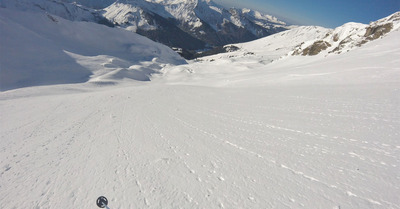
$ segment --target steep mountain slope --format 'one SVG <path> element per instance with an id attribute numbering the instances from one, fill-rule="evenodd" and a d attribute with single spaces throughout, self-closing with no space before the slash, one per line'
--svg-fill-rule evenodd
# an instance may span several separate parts
<path id="1" fill-rule="evenodd" d="M 170 1 L 142 0 L 104 0 L 100 1 L 84 0 L 77 1 L 67 0 L 1 0 L 2 7 L 23 9 L 29 11 L 44 11 L 49 13 L 69 20 L 78 21 L 86 21 L 104 24 L 111 27 L 118 26 L 145 36 L 153 40 L 164 44 L 171 47 L 180 48 L 187 50 L 195 50 L 208 48 L 233 43 L 245 42 L 269 35 L 290 28 L 286 23 L 278 20 L 274 17 L 268 15 L 264 15 L 259 12 L 246 9 L 233 9 L 227 10 L 209 0 L 176 0 Z"/>
<path id="2" fill-rule="evenodd" d="M 96 10 L 81 6 L 76 4 L 70 3 L 64 3 L 58 0 L 2 0 L 0 3 L 0 7 L 6 8 L 23 11 L 40 12 L 46 12 L 50 14 L 58 16 L 68 20 L 75 21 L 79 21 L 94 22 L 107 25 L 108 26 L 112 26 L 114 25 L 105 18 Z"/>
<path id="3" fill-rule="evenodd" d="M 181 48 L 192 49 L 205 48 L 205 43 L 182 30 L 175 22 L 171 15 L 168 19 L 159 15 L 163 11 L 152 12 L 146 9 L 146 7 L 152 7 L 147 2 L 139 4 L 137 1 L 128 3 L 130 4 L 117 2 L 104 9 L 105 10 L 104 17 L 105 17 L 115 24 L 126 29 L 148 37 L 153 40 L 167 45 Z"/>
<path id="4" fill-rule="evenodd" d="M 105 9 L 106 13 L 103 15 L 111 21 L 121 26 L 134 31 L 140 30 L 139 33 L 147 35 L 155 31 L 162 30 L 166 27 L 170 29 L 172 24 L 183 31 L 181 32 L 175 29 L 173 34 L 167 30 L 152 37 L 154 39 L 161 39 L 165 36 L 172 37 L 178 31 L 178 37 L 183 32 L 192 37 L 198 40 L 197 45 L 182 48 L 191 49 L 200 49 L 205 47 L 205 43 L 211 46 L 218 46 L 230 43 L 234 43 L 248 41 L 269 35 L 287 29 L 286 23 L 277 20 L 276 18 L 246 9 L 235 9 L 227 10 L 211 1 L 201 0 L 160 1 L 152 0 L 139 0 L 141 1 L 120 0 Z M 181 47 L 173 39 L 169 38 L 170 42 L 162 41 L 162 43 L 175 47 Z M 191 42 L 187 37 L 181 41 Z"/>
<path id="5" fill-rule="evenodd" d="M 0 89 L 5 90 L 29 86 L 68 83 L 84 82 L 88 81 L 104 82 L 110 80 L 117 83 L 119 79 L 128 78 L 136 80 L 149 80 L 150 73 L 156 73 L 163 66 L 167 64 L 181 64 L 186 62 L 180 56 L 167 47 L 136 34 L 120 29 L 112 28 L 89 22 L 74 22 L 43 12 L 39 8 L 39 12 L 22 11 L 6 8 L 0 8 L 0 55 L 1 68 L 0 73 Z"/>

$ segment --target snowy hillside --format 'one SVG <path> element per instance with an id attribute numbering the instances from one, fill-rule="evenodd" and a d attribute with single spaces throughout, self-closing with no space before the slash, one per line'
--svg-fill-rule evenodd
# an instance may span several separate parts
<path id="1" fill-rule="evenodd" d="M 119 78 L 128 78 L 136 80 L 149 80 L 150 73 L 155 73 L 167 64 L 181 64 L 186 62 L 169 48 L 138 35 L 121 29 L 112 28 L 88 22 L 72 22 L 56 16 L 39 12 L 31 12 L 0 8 L 0 26 L 1 30 L 0 47 L 0 60 L 1 66 L 0 89 L 4 90 L 28 86 L 95 81 L 105 81 L 118 82 Z"/>
<path id="2" fill-rule="evenodd" d="M 60 1 L 50 0 L 2 0 L 0 3 L 0 7 L 16 10 L 22 11 L 39 12 L 44 12 L 61 17 L 68 20 L 75 21 L 81 21 L 94 22 L 103 24 L 111 26 L 112 24 L 105 18 L 100 14 L 96 10 L 87 8 L 76 4 L 64 3 Z"/>
<path id="3" fill-rule="evenodd" d="M 301 43 L 295 50 L 293 53 L 295 55 L 313 55 L 322 54 L 326 55 L 332 53 L 338 54 L 350 51 L 363 45 L 371 41 L 381 38 L 391 31 L 396 30 L 400 28 L 400 12 L 367 25 L 356 23 L 349 23 L 330 31 L 322 38 L 314 40 L 308 40 L 308 42 Z"/>
<path id="4" fill-rule="evenodd" d="M 226 46 L 228 53 L 219 54 L 198 59 L 197 61 L 215 61 L 240 62 L 241 60 L 246 63 L 251 60 L 256 63 L 260 62 L 262 64 L 268 64 L 281 58 L 292 54 L 296 47 L 302 43 L 310 40 L 314 40 L 323 38 L 331 30 L 326 28 L 315 26 L 302 26 L 279 33 L 254 41 L 246 43 L 236 44 Z"/>
<path id="5" fill-rule="evenodd" d="M 5 209 L 20 208 L 97 208 L 95 201 L 101 195 L 108 197 L 110 209 L 141 208 L 348 208 L 400 209 L 400 175 L 400 30 L 397 25 L 397 14 L 369 26 L 352 24 L 333 30 L 316 27 L 302 27 L 280 33 L 261 40 L 237 45 L 238 51 L 208 57 L 187 63 L 167 47 L 128 31 L 88 22 L 73 22 L 51 14 L 38 11 L 21 11 L 9 8 L 0 8 L 0 76 L 1 80 L 0 107 L 0 207 Z M 323 52 L 315 56 L 294 56 L 293 53 L 302 42 L 313 43 L 318 40 L 332 40 L 344 40 L 350 36 L 355 42 L 369 40 L 359 46 L 346 45 L 340 54 Z M 393 24 L 389 33 L 378 25 Z M 367 27 L 364 34 L 357 29 Z"/>
<path id="6" fill-rule="evenodd" d="M 224 62 L 242 62 L 247 63 L 251 60 L 252 62 L 266 64 L 291 56 L 313 56 L 317 55 L 321 57 L 325 57 L 330 55 L 346 53 L 359 48 L 368 43 L 383 38 L 392 31 L 398 31 L 400 27 L 400 11 L 394 14 L 380 20 L 373 22 L 368 25 L 359 23 L 348 23 L 335 29 L 331 29 L 315 26 L 304 26 L 298 27 L 269 36 L 261 39 L 246 43 L 234 44 L 225 46 L 227 53 L 219 54 L 198 59 L 197 61 L 206 62 L 218 60 Z"/>

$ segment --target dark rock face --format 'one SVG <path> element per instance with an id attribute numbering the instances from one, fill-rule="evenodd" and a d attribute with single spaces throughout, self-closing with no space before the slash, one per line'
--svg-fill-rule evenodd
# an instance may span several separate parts
<path id="1" fill-rule="evenodd" d="M 320 40 L 313 43 L 313 44 L 302 50 L 297 50 L 291 55 L 313 56 L 319 54 L 320 52 L 325 50 L 330 47 L 331 47 L 331 44 L 325 41 Z M 303 44 L 302 42 L 301 46 Z"/>
<path id="2" fill-rule="evenodd" d="M 366 36 L 367 40 L 375 40 L 390 32 L 393 28 L 393 24 L 391 23 L 386 23 L 388 24 L 374 26 L 370 26 L 368 27 L 366 32 L 364 36 L 365 38 Z"/>
<path id="3" fill-rule="evenodd" d="M 311 56 L 319 54 L 321 51 L 325 50 L 332 45 L 327 42 L 323 41 L 316 41 L 315 43 L 303 50 L 302 55 L 305 56 L 309 55 Z"/>
<path id="4" fill-rule="evenodd" d="M 192 36 L 180 28 L 175 24 L 173 19 L 166 19 L 156 14 L 152 13 L 146 13 L 145 16 L 151 21 L 160 26 L 155 30 L 145 30 L 138 28 L 136 32 L 141 35 L 145 36 L 152 40 L 157 42 L 162 43 L 170 47 L 174 47 L 183 48 L 190 50 L 196 50 L 194 49 L 204 48 L 206 44 L 205 42 L 197 38 Z"/>
<path id="5" fill-rule="evenodd" d="M 349 38 L 345 38 L 347 39 L 342 40 L 337 47 L 336 47 L 329 53 L 338 53 L 340 54 L 342 49 L 346 46 L 346 44 L 353 42 L 351 41 L 353 40 Z M 359 45 L 357 46 L 361 46 L 363 43 L 363 42 Z"/>
<path id="6" fill-rule="evenodd" d="M 225 46 L 218 46 L 208 50 L 198 52 L 193 50 L 188 50 L 180 48 L 173 48 L 176 52 L 186 59 L 190 59 L 189 60 L 207 56 L 223 53 L 232 52 L 239 50 L 240 49 L 236 46 L 232 45 L 227 45 Z"/>

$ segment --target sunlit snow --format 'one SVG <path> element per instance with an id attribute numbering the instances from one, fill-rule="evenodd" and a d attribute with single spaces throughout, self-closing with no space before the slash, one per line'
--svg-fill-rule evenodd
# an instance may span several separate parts
<path id="1" fill-rule="evenodd" d="M 0 208 L 96 208 L 95 201 L 101 194 L 108 198 L 110 208 L 350 208 L 400 208 L 400 104 L 400 32 L 397 28 L 386 36 L 345 53 L 310 57 L 287 55 L 300 42 L 321 37 L 312 26 L 296 29 L 250 43 L 242 44 L 240 51 L 205 58 L 185 64 L 172 50 L 130 32 L 99 26 L 93 23 L 72 22 L 56 17 L 56 22 L 45 14 L 22 12 L 0 8 L 0 25 L 3 30 L 0 35 L 2 91 L 0 95 Z M 45 73 L 61 70 L 67 77 Z"/>

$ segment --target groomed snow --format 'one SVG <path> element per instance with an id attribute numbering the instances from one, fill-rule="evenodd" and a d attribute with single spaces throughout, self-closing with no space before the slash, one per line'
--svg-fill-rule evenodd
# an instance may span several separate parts
<path id="1" fill-rule="evenodd" d="M 92 78 L 103 82 L 92 82 L 21 88 L 0 92 L 0 208 L 96 208 L 95 201 L 101 194 L 109 198 L 109 208 L 363 208 L 400 208 L 399 192 L 400 176 L 400 48 L 400 31 L 396 30 L 381 39 L 366 44 L 362 47 L 340 55 L 308 57 L 279 57 L 285 54 L 283 48 L 268 58 L 268 49 L 260 56 L 223 57 L 177 66 L 167 66 L 156 60 L 140 62 L 129 61 L 121 51 L 114 51 L 112 62 L 106 68 L 119 73 L 120 68 L 127 70 L 141 67 L 164 66 L 163 70 L 151 77 L 152 82 L 140 82 L 130 79 L 123 79 L 125 74 Z M 94 69 L 110 55 L 98 53 L 94 57 L 70 52 L 68 56 L 85 69 Z M 164 51 L 171 59 L 176 60 L 168 51 Z M 2 8 L 0 15 L 7 14 Z M 11 21 L 5 18 L 0 23 Z"/>

